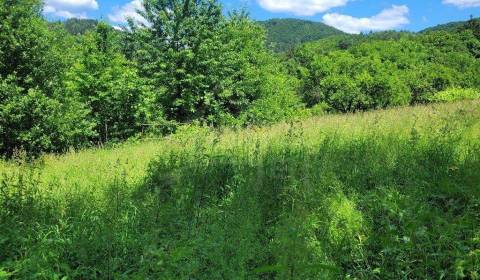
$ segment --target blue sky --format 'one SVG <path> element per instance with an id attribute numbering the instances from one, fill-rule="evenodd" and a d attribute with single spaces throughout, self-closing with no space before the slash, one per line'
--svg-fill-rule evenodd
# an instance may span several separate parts
<path id="1" fill-rule="evenodd" d="M 273 18 L 298 18 L 323 22 L 350 33 L 366 32 L 370 30 L 376 31 L 393 29 L 417 31 L 427 27 L 447 22 L 468 19 L 470 15 L 480 16 L 480 0 L 220 0 L 226 10 L 245 8 L 250 14 L 253 19 L 262 20 Z M 104 19 L 113 25 L 120 26 L 124 23 L 126 17 L 133 17 L 140 21 L 142 19 L 135 14 L 136 9 L 141 7 L 141 0 L 125 0 L 121 1 L 103 0 L 45 0 L 44 14 L 51 19 L 59 19 L 73 17 Z"/>

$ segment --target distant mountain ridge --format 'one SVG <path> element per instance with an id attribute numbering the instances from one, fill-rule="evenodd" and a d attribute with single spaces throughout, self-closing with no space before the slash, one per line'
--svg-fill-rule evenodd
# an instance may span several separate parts
<path id="1" fill-rule="evenodd" d="M 437 31 L 441 31 L 454 32 L 458 31 L 461 28 L 465 27 L 468 22 L 468 20 L 464 21 L 459 21 L 451 22 L 427 28 L 419 32 L 421 33 Z M 480 18 L 476 18 L 476 20 L 479 20 Z"/>
<path id="2" fill-rule="evenodd" d="M 271 47 L 274 50 L 280 52 L 289 50 L 300 44 L 307 42 L 319 40 L 331 36 L 345 34 L 345 33 L 323 23 L 296 19 L 273 19 L 265 21 L 259 21 L 258 23 L 266 29 L 267 41 L 267 46 Z M 98 20 L 73 18 L 62 22 L 66 30 L 73 35 L 80 35 L 94 29 L 98 23 Z"/>
<path id="3" fill-rule="evenodd" d="M 98 21 L 93 19 L 83 19 L 71 18 L 62 23 L 64 24 L 66 30 L 70 33 L 74 35 L 80 35 L 95 29 L 98 23 Z"/>
<path id="4" fill-rule="evenodd" d="M 277 52 L 284 52 L 292 49 L 299 45 L 309 42 L 317 41 L 323 39 L 334 36 L 341 35 L 345 36 L 344 41 L 348 41 L 348 38 L 355 39 L 355 35 L 348 34 L 341 31 L 324 23 L 291 18 L 289 19 L 273 19 L 257 22 L 266 29 L 266 43 L 268 47 Z M 66 30 L 73 35 L 79 35 L 94 29 L 99 21 L 91 19 L 79 19 L 73 18 L 62 22 Z M 451 22 L 427 28 L 417 33 L 421 33 L 439 31 L 456 32 L 467 25 L 468 21 L 461 21 Z M 396 36 L 389 33 L 399 33 L 394 31 L 387 31 L 385 32 L 378 32 L 378 36 Z"/>
<path id="5" fill-rule="evenodd" d="M 300 44 L 307 42 L 319 40 L 331 36 L 345 34 L 344 32 L 320 22 L 316 22 L 297 19 L 272 19 L 265 21 L 259 21 L 258 23 L 262 25 L 266 30 L 267 40 L 267 45 L 273 48 L 273 50 L 280 52 L 289 50 Z"/>

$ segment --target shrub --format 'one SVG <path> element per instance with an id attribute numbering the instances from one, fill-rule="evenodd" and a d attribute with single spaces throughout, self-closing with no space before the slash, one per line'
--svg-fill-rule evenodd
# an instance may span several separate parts
<path id="1" fill-rule="evenodd" d="M 62 152 L 71 147 L 77 147 L 86 143 L 89 137 L 93 136 L 92 124 L 85 118 L 89 112 L 84 105 L 76 100 L 65 95 L 62 99 L 57 99 L 46 96 L 41 90 L 35 89 L 25 90 L 6 80 L 0 81 L 0 117 L 0 153 L 11 156 L 15 150 L 24 150 L 30 155 L 38 155 L 43 152 Z"/>
<path id="2" fill-rule="evenodd" d="M 263 80 L 260 87 L 261 96 L 251 104 L 249 109 L 243 114 L 243 118 L 246 119 L 246 123 L 257 124 L 272 124 L 276 122 L 284 121 L 293 119 L 302 115 L 304 106 L 296 92 L 297 85 L 296 80 L 278 71 L 279 72 L 268 74 L 264 74 Z"/>
<path id="3" fill-rule="evenodd" d="M 133 66 L 118 50 L 116 34 L 112 28 L 104 23 L 99 23 L 94 31 L 83 36 L 78 47 L 78 59 L 67 72 L 64 84 L 70 95 L 77 96 L 86 106 L 90 112 L 88 116 L 89 121 L 94 124 L 94 129 L 97 137 L 90 139 L 102 142 L 125 140 L 141 130 L 139 120 L 150 120 L 151 116 L 146 116 L 140 107 L 142 100 L 149 100 L 147 95 L 150 89 L 145 84 L 143 80 L 139 78 L 136 70 Z"/>
<path id="4" fill-rule="evenodd" d="M 436 93 L 428 99 L 430 100 L 428 101 L 435 102 L 453 102 L 457 101 L 466 100 L 479 99 L 480 97 L 480 90 L 476 89 L 471 89 L 453 88 L 449 88 L 449 89 Z"/>
<path id="5" fill-rule="evenodd" d="M 86 144 L 88 139 L 93 135 L 92 126 L 87 119 L 88 109 L 74 96 L 65 91 L 63 84 L 64 72 L 70 60 L 65 48 L 65 38 L 48 29 L 47 23 L 41 16 L 42 2 L 35 0 L 26 1 L 0 1 L 0 153 L 4 155 L 11 156 L 14 150 L 23 149 L 31 155 L 37 155 L 44 152 L 58 152 L 65 151 L 68 147 Z"/>
<path id="6" fill-rule="evenodd" d="M 417 35 L 399 33 L 393 34 L 374 34 L 352 38 L 353 42 L 346 48 L 341 44 L 331 44 L 341 42 L 342 37 L 334 37 L 303 45 L 296 49 L 290 56 L 291 73 L 297 76 L 301 82 L 301 88 L 299 92 L 307 106 L 311 107 L 319 103 L 325 102 L 335 110 L 342 112 L 375 109 L 401 105 L 427 103 L 433 94 L 451 87 L 478 88 L 480 75 L 477 56 L 479 40 L 469 31 L 456 33 L 444 32 L 435 32 Z"/>

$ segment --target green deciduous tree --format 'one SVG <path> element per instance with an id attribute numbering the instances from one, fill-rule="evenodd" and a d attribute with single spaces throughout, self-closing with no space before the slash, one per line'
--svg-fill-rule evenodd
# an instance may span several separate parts
<path id="1" fill-rule="evenodd" d="M 325 104 L 336 111 L 352 111 L 383 108 L 394 106 L 429 102 L 431 96 L 450 87 L 474 88 L 479 86 L 478 47 L 479 42 L 470 30 L 457 33 L 441 31 L 417 35 L 405 33 L 391 33 L 372 34 L 361 37 L 352 37 L 347 49 L 337 43 L 345 38 L 342 37 L 323 40 L 302 46 L 291 55 L 291 60 L 296 61 L 291 70 L 301 81 L 300 93 L 309 107 L 318 104 Z"/>
<path id="2" fill-rule="evenodd" d="M 46 23 L 41 17 L 41 2 L 34 0 L 21 1 L 9 0 L 1 0 L 0 5 L 0 136 L 0 153 L 11 155 L 15 149 L 24 149 L 31 154 L 35 154 L 46 151 L 62 151 L 71 146 L 76 146 L 83 142 L 91 133 L 90 125 L 84 121 L 87 111 L 76 98 L 65 93 L 62 87 L 63 75 L 68 59 L 64 59 L 65 49 L 60 48 L 63 38 L 57 37 L 55 32 L 49 30 Z"/>
<path id="3" fill-rule="evenodd" d="M 272 62 L 270 55 L 266 49 L 264 29 L 250 21 L 244 13 L 233 13 L 228 19 L 222 15 L 221 7 L 217 1 L 209 0 L 180 0 L 174 1 L 150 0 L 145 1 L 143 15 L 146 22 L 142 24 L 131 24 L 136 50 L 132 56 L 138 64 L 140 74 L 147 78 L 154 89 L 156 108 L 164 111 L 167 118 L 181 122 L 188 122 L 196 120 L 215 125 L 231 123 L 241 123 L 242 113 L 247 111 L 253 102 L 266 95 L 263 84 L 273 72 L 269 72 L 267 64 Z"/>
<path id="4" fill-rule="evenodd" d="M 118 51 L 119 43 L 116 34 L 112 28 L 104 23 L 100 23 L 97 27 L 95 32 L 88 33 L 83 37 L 79 46 L 79 58 L 67 74 L 66 87 L 68 91 L 77 96 L 87 105 L 90 110 L 89 117 L 94 124 L 98 137 L 97 139 L 103 141 L 125 139 L 139 131 L 139 120 L 140 105 L 143 95 L 149 90 L 138 76 L 135 67 Z"/>
<path id="5" fill-rule="evenodd" d="M 174 119 L 180 121 L 187 121 L 200 118 L 207 118 L 218 109 L 217 97 L 229 95 L 218 79 L 221 74 L 221 64 L 225 62 L 220 60 L 223 45 L 220 36 L 224 23 L 220 7 L 215 1 L 179 1 L 149 0 L 144 2 L 145 9 L 143 15 L 148 23 L 132 27 L 139 42 L 139 49 L 135 55 L 142 75 L 150 79 L 151 83 L 156 89 L 157 101 L 159 110 L 164 110 L 169 119 Z M 212 77 L 211 72 L 216 72 Z"/>

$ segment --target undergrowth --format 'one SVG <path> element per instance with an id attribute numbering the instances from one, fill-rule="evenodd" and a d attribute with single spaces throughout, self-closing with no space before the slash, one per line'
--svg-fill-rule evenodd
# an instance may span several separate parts
<path id="1" fill-rule="evenodd" d="M 406 122 L 408 112 L 400 118 L 396 111 L 367 116 L 369 125 L 354 129 L 361 116 L 347 116 L 346 129 L 340 129 L 338 118 L 329 129 L 313 129 L 310 123 L 293 123 L 264 131 L 215 133 L 207 129 L 187 128 L 159 144 L 164 146 L 150 162 L 142 179 L 131 179 L 132 165 L 115 162 L 104 184 L 60 186 L 63 180 L 43 175 L 49 167 L 47 163 L 12 163 L 13 167 L 3 169 L 0 184 L 0 279 L 458 279 L 480 279 L 480 142 L 478 138 L 480 107 L 474 102 L 463 108 L 435 111 L 430 115 L 419 115 L 418 121 Z M 397 120 L 387 128 L 381 119 Z M 328 116 L 319 121 L 328 122 Z"/>

